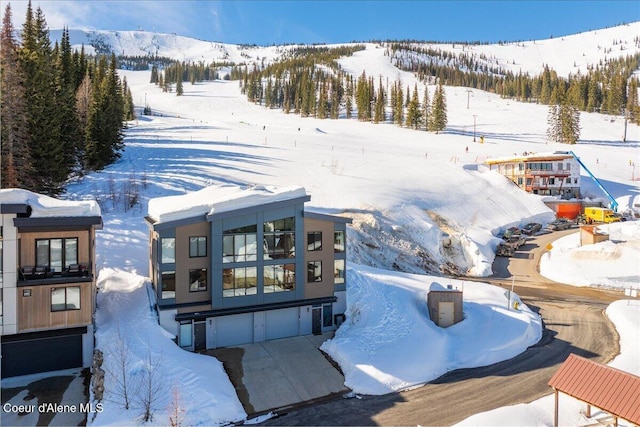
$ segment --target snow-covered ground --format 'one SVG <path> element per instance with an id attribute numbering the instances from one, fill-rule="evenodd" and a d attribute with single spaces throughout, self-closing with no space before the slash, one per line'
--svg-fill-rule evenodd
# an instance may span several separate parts
<path id="1" fill-rule="evenodd" d="M 105 365 L 112 366 L 123 336 L 131 357 L 126 369 L 131 379 L 144 378 L 155 369 L 163 371 L 163 397 L 155 403 L 155 423 L 167 424 L 173 408 L 180 407 L 189 416 L 185 424 L 206 425 L 239 420 L 246 416 L 217 360 L 179 350 L 153 319 L 148 285 L 148 230 L 144 221 L 150 198 L 185 194 L 212 185 L 303 187 L 311 197 L 308 207 L 353 218 L 348 234 L 348 318 L 324 349 L 342 365 L 348 386 L 363 393 L 381 393 L 419 385 L 453 369 L 484 365 L 515 356 L 540 338 L 540 321 L 523 303 L 514 311 L 499 287 L 439 278 L 434 273 L 453 271 L 479 276 L 490 275 L 499 230 L 532 221 L 547 222 L 555 217 L 538 196 L 527 194 L 481 164 L 487 158 L 523 152 L 567 150 L 568 146 L 545 141 L 547 106 L 514 102 L 475 89 L 469 94 L 466 88 L 447 87 L 448 130 L 440 135 L 382 124 L 302 118 L 248 103 L 233 80 L 184 85 L 184 96 L 166 93 L 149 83 L 149 72 L 124 72 L 138 107 L 147 103 L 156 115 L 139 117 L 125 133 L 126 148 L 120 161 L 67 186 L 68 199 L 99 201 L 105 228 L 96 235 L 100 291 L 96 316 L 96 346 L 105 353 Z M 620 143 L 624 122 L 601 114 L 581 114 L 581 143 L 571 147 L 626 209 L 639 202 L 640 182 L 629 179 L 635 172 L 628 160 L 638 161 L 639 127 L 629 124 L 627 143 Z M 426 291 L 439 285 L 464 289 L 466 319 L 443 331 L 427 319 Z M 609 310 L 623 341 L 621 358 L 638 360 L 639 302 L 613 304 Z M 364 68 L 413 86 L 413 77 L 390 66 L 383 49 L 367 44 L 367 49 L 341 62 L 356 77 Z M 140 404 L 125 412 L 113 378 L 104 381 L 110 396 L 107 409 L 90 422 L 96 425 L 136 423 L 140 416 Z M 529 422 L 548 424 L 553 405 L 525 409 L 481 415 L 489 421 L 469 421 L 473 424 L 525 424 Z M 607 259 L 607 271 L 619 270 L 633 277 L 626 254 Z M 121 193 L 133 181 L 139 186 L 138 204 L 129 210 Z M 624 254 L 637 249 L 638 231 L 617 247 Z M 586 193 L 598 198 L 604 195 L 583 174 Z M 486 334 L 498 328 L 508 332 L 500 341 Z M 478 135 L 484 135 L 484 144 L 473 142 L 475 115 Z M 579 408 L 561 418 L 574 425 Z M 408 356 L 400 366 L 388 350 Z M 619 367 L 637 373 L 638 368 L 621 361 Z M 565 267 L 544 266 L 546 276 Z M 150 354 L 159 366 L 144 365 Z M 195 371 L 207 371 L 207 378 L 198 378 Z M 427 341 L 431 342 L 427 354 L 420 346 Z M 519 418 L 535 412 L 534 418 Z M 451 246 L 441 244 L 450 238 Z M 560 251 L 564 244 L 554 243 Z"/>
<path id="2" fill-rule="evenodd" d="M 558 240 L 553 244 L 553 248 L 541 258 L 540 267 L 540 272 L 546 277 L 557 282 L 580 286 L 602 287 L 640 290 L 640 221 L 630 221 L 601 225 L 596 228 L 602 232 L 609 234 L 609 240 L 600 243 L 581 246 L 579 233 L 570 235 Z"/>

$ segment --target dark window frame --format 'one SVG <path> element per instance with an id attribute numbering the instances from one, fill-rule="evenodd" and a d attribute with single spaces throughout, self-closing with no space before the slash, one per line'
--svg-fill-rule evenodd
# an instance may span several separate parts
<path id="1" fill-rule="evenodd" d="M 307 251 L 309 252 L 322 251 L 322 231 L 312 231 L 307 233 Z"/>
<path id="2" fill-rule="evenodd" d="M 207 249 L 207 236 L 189 236 L 189 258 L 207 257 L 208 250 Z M 193 242 L 195 239 L 195 255 L 191 249 L 194 249 Z M 201 241 L 204 241 L 204 244 L 202 245 Z M 201 253 L 202 250 L 204 250 L 204 254 Z"/>
<path id="3" fill-rule="evenodd" d="M 52 251 L 51 240 L 60 240 L 61 242 L 60 252 L 61 266 L 61 271 L 55 273 L 59 273 L 67 269 L 72 264 L 78 264 L 79 252 L 79 237 L 51 237 L 49 238 L 35 239 L 35 255 L 36 265 L 47 267 L 52 271 L 51 265 Z M 38 242 L 47 242 L 47 255 L 46 253 L 47 260 L 43 263 L 38 260 Z M 67 262 L 67 241 L 75 241 L 75 260 L 72 262 Z"/>
<path id="4" fill-rule="evenodd" d="M 82 291 L 80 286 L 67 286 L 65 287 L 53 287 L 50 289 L 51 295 L 50 307 L 50 311 L 53 312 L 70 311 L 81 310 Z M 59 291 L 64 289 L 64 308 L 58 308 L 54 309 L 53 302 L 53 295 L 54 291 Z M 78 289 L 78 302 L 77 307 L 73 307 L 69 308 L 70 305 L 68 291 L 70 289 Z"/>
<path id="5" fill-rule="evenodd" d="M 322 261 L 307 261 L 307 283 L 317 283 L 322 282 Z M 319 269 L 319 274 L 316 273 Z"/>
<path id="6" fill-rule="evenodd" d="M 206 268 L 197 268 L 195 269 L 189 269 L 189 292 L 206 292 L 208 288 L 208 272 Z M 203 276 L 204 278 L 204 286 L 201 285 Z M 195 274 L 199 277 L 194 281 Z M 195 283 L 198 283 L 197 287 L 193 287 Z"/>

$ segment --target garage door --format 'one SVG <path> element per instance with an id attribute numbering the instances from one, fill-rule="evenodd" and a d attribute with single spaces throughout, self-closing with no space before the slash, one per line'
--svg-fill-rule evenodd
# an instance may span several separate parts
<path id="1" fill-rule="evenodd" d="M 299 331 L 299 307 L 293 307 L 284 309 L 269 311 L 266 312 L 266 339 L 269 340 L 288 337 L 297 336 Z"/>
<path id="2" fill-rule="evenodd" d="M 242 314 L 219 317 L 215 317 L 215 335 L 216 347 L 224 347 L 244 344 L 253 343 L 253 313 L 245 313 L 247 314 Z"/>
<path id="3" fill-rule="evenodd" d="M 40 338 L 32 338 L 2 342 L 2 378 L 80 367 L 82 366 L 82 335 L 67 335 L 63 336 Z"/>

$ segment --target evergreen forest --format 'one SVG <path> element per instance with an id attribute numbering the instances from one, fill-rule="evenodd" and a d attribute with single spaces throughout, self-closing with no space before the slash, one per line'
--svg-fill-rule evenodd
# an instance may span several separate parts
<path id="1" fill-rule="evenodd" d="M 65 182 L 74 177 L 81 176 L 87 172 L 102 169 L 119 158 L 123 149 L 123 131 L 126 121 L 134 118 L 133 101 L 126 80 L 118 78 L 116 56 L 98 55 L 91 57 L 84 53 L 84 48 L 79 51 L 72 51 L 67 30 L 63 32 L 62 40 L 52 46 L 44 14 L 39 7 L 34 11 L 29 1 L 19 43 L 13 26 L 10 3 L 6 7 L 2 25 L 0 58 L 1 126 L 1 188 L 17 187 L 48 195 L 57 195 L 63 192 Z"/>

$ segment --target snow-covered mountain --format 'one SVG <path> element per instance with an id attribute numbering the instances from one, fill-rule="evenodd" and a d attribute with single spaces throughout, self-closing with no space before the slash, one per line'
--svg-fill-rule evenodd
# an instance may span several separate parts
<path id="1" fill-rule="evenodd" d="M 413 43 L 413 45 L 426 49 L 433 49 L 473 59 L 480 64 L 498 68 L 515 73 L 521 72 L 533 75 L 540 73 L 545 65 L 549 65 L 561 76 L 578 73 L 586 73 L 589 66 L 601 65 L 608 60 L 640 53 L 640 21 L 618 26 L 571 35 L 554 37 L 543 40 L 512 42 L 493 44 L 446 43 Z M 84 45 L 86 53 L 105 52 L 113 52 L 117 55 L 134 56 L 160 56 L 182 61 L 195 62 L 203 61 L 207 63 L 224 61 L 239 64 L 258 62 L 264 61 L 268 63 L 278 58 L 296 45 L 262 47 L 231 44 L 199 40 L 174 34 L 158 33 L 143 31 L 70 30 L 70 42 L 76 49 Z M 51 30 L 50 34 L 52 41 L 61 39 L 62 30 Z"/>

